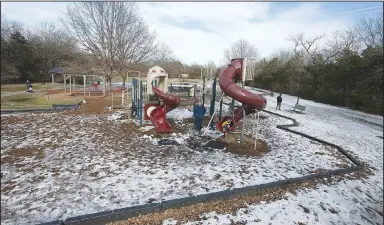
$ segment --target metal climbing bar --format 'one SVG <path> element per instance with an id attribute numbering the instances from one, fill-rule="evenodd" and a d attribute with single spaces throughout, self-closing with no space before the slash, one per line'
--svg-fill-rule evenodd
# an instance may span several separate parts
<path id="1" fill-rule="evenodd" d="M 139 110 L 139 115 L 140 123 L 140 127 L 142 127 L 143 123 L 143 114 L 142 116 L 143 110 L 142 106 L 143 104 L 143 81 L 140 81 L 140 97 L 139 108 L 138 106 Z"/>
<path id="2" fill-rule="evenodd" d="M 205 131 L 204 130 L 204 135 L 205 135 L 208 129 L 208 128 L 210 125 L 212 121 L 215 114 L 216 114 L 216 110 L 215 109 L 213 114 L 214 115 L 212 115 L 210 120 Z M 224 92 L 221 94 L 220 100 L 221 102 L 224 96 Z"/>
<path id="3" fill-rule="evenodd" d="M 258 114 L 253 114 L 252 116 L 253 120 L 253 128 L 252 130 L 255 135 L 254 150 L 256 150 L 257 146 L 258 129 L 259 128 L 258 124 L 259 126 L 259 116 L 260 112 L 257 110 L 256 109 L 257 113 Z M 256 124 L 256 131 L 255 128 L 255 122 Z M 257 117 L 255 116 L 257 115 Z"/>

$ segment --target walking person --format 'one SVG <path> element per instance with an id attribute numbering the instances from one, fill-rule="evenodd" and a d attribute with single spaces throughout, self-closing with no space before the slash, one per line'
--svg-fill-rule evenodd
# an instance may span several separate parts
<path id="1" fill-rule="evenodd" d="M 276 110 L 281 110 L 280 107 L 281 109 L 282 98 L 282 94 L 280 94 L 277 98 L 277 103 Z"/>

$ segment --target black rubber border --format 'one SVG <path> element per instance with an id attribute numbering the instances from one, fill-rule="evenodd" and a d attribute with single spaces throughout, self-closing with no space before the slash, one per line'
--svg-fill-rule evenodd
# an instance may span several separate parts
<path id="1" fill-rule="evenodd" d="M 296 183 L 321 178 L 327 178 L 334 175 L 344 174 L 354 172 L 364 168 L 364 164 L 355 158 L 340 146 L 294 130 L 289 129 L 289 127 L 296 127 L 300 125 L 295 119 L 285 116 L 267 110 L 263 110 L 268 113 L 291 120 L 294 124 L 282 125 L 277 125 L 277 128 L 294 133 L 312 140 L 334 147 L 350 160 L 354 165 L 347 168 L 331 170 L 314 174 L 307 175 L 300 177 L 283 180 L 262 184 L 233 189 L 189 197 L 171 200 L 163 201 L 159 203 L 153 203 L 118 209 L 106 211 L 98 213 L 72 217 L 62 220 L 39 224 L 40 225 L 83 225 L 87 224 L 98 225 L 103 225 L 110 222 L 114 222 L 131 218 L 142 215 L 163 211 L 168 209 L 177 208 L 194 204 L 206 202 L 219 199 L 227 199 L 235 197 L 239 195 L 245 194 L 270 188 L 279 188 Z"/>

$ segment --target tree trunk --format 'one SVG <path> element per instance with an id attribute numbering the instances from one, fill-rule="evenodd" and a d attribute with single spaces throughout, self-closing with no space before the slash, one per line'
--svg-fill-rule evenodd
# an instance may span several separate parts
<path id="1" fill-rule="evenodd" d="M 106 88 L 109 92 L 111 89 L 111 82 L 112 78 L 108 76 L 106 79 Z"/>
<path id="2" fill-rule="evenodd" d="M 348 95 L 346 86 L 345 86 L 342 88 L 343 92 L 343 102 L 344 106 L 347 106 L 348 103 L 347 98 Z"/>
<path id="3" fill-rule="evenodd" d="M 121 76 L 123 80 L 122 85 L 122 90 L 125 90 L 125 81 L 126 77 L 122 76 Z"/>

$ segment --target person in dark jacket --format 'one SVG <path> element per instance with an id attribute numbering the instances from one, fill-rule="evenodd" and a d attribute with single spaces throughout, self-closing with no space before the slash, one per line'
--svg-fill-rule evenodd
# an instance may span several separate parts
<path id="1" fill-rule="evenodd" d="M 28 80 L 27 80 L 26 84 L 27 88 L 27 92 L 29 92 L 33 93 L 33 90 L 31 82 Z"/>
<path id="2" fill-rule="evenodd" d="M 280 94 L 277 98 L 277 103 L 276 110 L 281 110 L 280 107 L 281 109 L 282 98 L 282 94 Z"/>
<path id="3" fill-rule="evenodd" d="M 206 112 L 206 109 L 203 104 L 196 104 L 194 107 L 195 126 L 195 130 L 201 132 L 202 126 L 203 128 L 203 119 Z"/>

